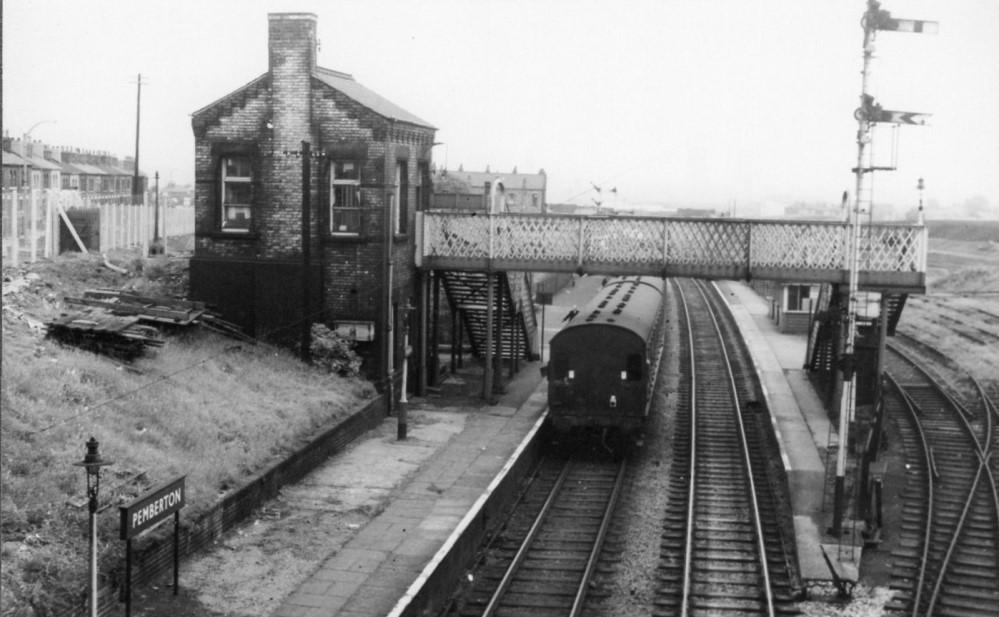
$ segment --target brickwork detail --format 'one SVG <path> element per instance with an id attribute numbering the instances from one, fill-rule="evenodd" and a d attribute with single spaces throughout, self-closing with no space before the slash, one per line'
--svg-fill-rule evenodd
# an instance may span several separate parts
<path id="1" fill-rule="evenodd" d="M 375 321 L 377 336 L 384 336 L 386 226 L 394 222 L 387 210 L 396 190 L 396 164 L 406 161 L 408 215 L 405 235 L 393 237 L 390 246 L 393 269 L 393 302 L 402 307 L 412 304 L 416 274 L 414 263 L 416 188 L 419 184 L 418 163 L 430 163 L 435 129 L 391 118 L 323 81 L 334 73 L 316 67 L 316 17 L 307 13 L 269 14 L 268 72 L 238 90 L 194 113 L 191 123 L 195 133 L 196 217 L 196 267 L 209 269 L 214 261 L 257 263 L 294 263 L 302 258 L 302 159 L 290 152 L 300 150 L 302 141 L 309 141 L 316 157 L 311 162 L 310 206 L 310 260 L 322 270 L 321 306 L 327 324 L 339 319 Z M 350 237 L 330 235 L 328 153 L 359 152 L 361 233 Z M 223 233 L 220 228 L 220 158 L 235 151 L 252 157 L 252 220 L 250 233 Z M 209 299 L 213 290 L 192 289 L 191 297 Z M 365 348 L 365 354 L 377 355 L 378 342 Z M 396 342 L 398 358 L 403 339 L 400 332 Z M 349 75 L 336 74 L 338 80 L 351 79 Z M 376 363 L 368 369 L 382 374 Z"/>

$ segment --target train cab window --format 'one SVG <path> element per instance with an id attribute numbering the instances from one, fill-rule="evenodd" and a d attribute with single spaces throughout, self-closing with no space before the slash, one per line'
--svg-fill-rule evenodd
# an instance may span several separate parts
<path id="1" fill-rule="evenodd" d="M 642 379 L 643 373 L 643 360 L 641 354 L 631 354 L 627 357 L 626 370 L 622 372 L 622 379 L 628 381 L 638 381 Z"/>

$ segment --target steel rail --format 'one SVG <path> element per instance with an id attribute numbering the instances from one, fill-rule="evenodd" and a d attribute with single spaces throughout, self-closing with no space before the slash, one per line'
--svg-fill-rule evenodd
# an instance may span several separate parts
<path id="1" fill-rule="evenodd" d="M 973 377 L 970 378 L 978 390 L 981 398 L 982 398 L 989 424 L 988 437 L 991 440 L 987 449 L 994 460 L 999 460 L 999 456 L 996 451 L 997 445 L 993 438 L 996 425 L 999 423 L 999 410 L 980 383 Z M 994 507 L 996 515 L 996 527 L 997 545 L 999 545 L 999 484 L 991 468 L 987 467 L 993 496 Z"/>
<path id="2" fill-rule="evenodd" d="M 622 458 L 614 484 L 614 487 L 608 501 L 600 527 L 589 557 L 569 614 L 570 617 L 578 617 L 582 612 L 588 587 L 596 567 L 610 524 L 611 518 L 620 494 L 628 462 Z"/>
<path id="3" fill-rule="evenodd" d="M 713 340 L 718 343 L 719 351 L 727 380 L 727 393 L 731 398 L 736 433 L 738 433 L 741 466 L 745 474 L 745 496 L 757 553 L 757 567 L 762 580 L 766 615 L 773 617 L 776 612 L 764 534 L 746 431 L 742 418 L 737 384 L 717 312 L 703 286 L 695 281 L 694 284 L 704 303 L 713 326 Z M 690 311 L 690 303 L 680 284 L 674 284 L 678 291 L 690 350 L 688 380 L 690 392 L 690 443 L 685 530 L 683 556 L 682 589 L 679 608 L 680 614 L 686 617 L 692 611 L 693 591 L 693 558 L 695 550 L 694 530 L 696 522 L 699 484 L 697 476 L 699 461 L 698 449 L 701 439 L 697 429 L 699 415 L 696 391 L 698 380 L 696 365 L 698 359 L 695 352 L 697 348 Z"/>
<path id="4" fill-rule="evenodd" d="M 992 487 L 992 509 L 999 517 L 999 502 L 996 495 L 995 481 L 989 465 L 992 445 L 992 422 L 988 401 L 983 398 L 984 418 L 985 426 L 984 445 L 978 437 L 972 424 L 975 415 L 952 396 L 942 384 L 916 359 L 893 344 L 891 350 L 925 378 L 926 382 L 947 402 L 958 422 L 973 445 L 978 462 L 973 479 L 967 487 L 961 510 L 953 527 L 942 558 L 938 561 L 932 587 L 924 614 L 932 615 L 945 590 L 945 580 L 950 571 L 952 562 L 966 528 L 973 505 L 979 493 L 979 489 L 984 477 L 988 478 Z M 924 545 L 924 554 L 912 609 L 914 617 L 918 614 L 928 567 L 927 552 L 932 541 L 928 533 Z M 932 516 L 933 500 L 929 499 L 929 517 Z M 907 401 L 912 402 L 911 395 L 902 390 Z"/>
<path id="5" fill-rule="evenodd" d="M 742 419 L 741 408 L 738 396 L 738 389 L 732 368 L 728 350 L 718 320 L 716 310 L 711 304 L 703 283 L 698 283 L 698 288 L 709 309 L 709 313 L 722 346 L 723 352 L 722 357 L 724 361 L 729 381 L 729 390 L 731 394 L 739 431 L 739 436 L 746 478 L 749 488 L 749 494 L 751 505 L 751 513 L 756 534 L 757 546 L 762 573 L 766 601 L 767 613 L 769 617 L 774 617 L 776 611 L 770 575 L 765 541 L 755 483 L 752 472 L 753 468 L 746 433 L 746 428 Z"/>
<path id="6" fill-rule="evenodd" d="M 697 441 L 696 416 L 696 381 L 695 344 L 692 326 L 685 293 L 682 288 L 674 279 L 669 279 L 678 292 L 683 320 L 686 326 L 689 353 L 688 364 L 689 368 L 690 416 L 691 448 L 688 472 L 689 483 L 687 503 L 686 526 L 683 554 L 684 558 L 681 603 L 681 617 L 687 617 L 692 583 L 693 528 L 694 512 L 696 481 L 696 458 L 695 454 Z"/>
<path id="7" fill-rule="evenodd" d="M 976 446 L 979 463 L 975 477 L 970 486 L 967 497 L 947 550 L 941 562 L 937 577 L 925 614 L 931 616 L 943 590 L 944 580 L 950 566 L 953 555 L 965 526 L 969 512 L 983 478 L 983 471 L 991 482 L 994 512 L 999 516 L 999 501 L 997 501 L 995 480 L 989 466 L 989 459 L 993 453 L 991 452 L 992 440 L 992 416 L 989 412 L 989 403 L 982 390 L 985 426 L 985 442 L 984 446 L 979 442 L 968 419 L 968 411 L 947 396 L 964 413 L 958 415 L 962 418 L 963 423 Z M 975 380 L 976 386 L 980 387 Z"/>
<path id="8" fill-rule="evenodd" d="M 540 529 L 549 510 L 556 500 L 557 495 L 567 476 L 573 461 L 567 461 L 560 473 L 545 502 L 505 573 L 482 615 L 484 617 L 492 617 L 499 606 L 502 597 L 506 592 L 515 574 L 526 556 L 529 549 Z"/>
<path id="9" fill-rule="evenodd" d="M 934 479 L 937 475 L 931 450 L 913 401 L 891 374 L 886 373 L 886 378 L 899 394 L 905 408 L 909 414 L 923 452 L 926 469 L 926 479 L 927 501 L 926 520 L 924 526 L 922 552 L 912 608 L 912 617 L 918 617 L 918 609 L 921 597 L 924 580 L 925 580 L 933 521 Z"/>

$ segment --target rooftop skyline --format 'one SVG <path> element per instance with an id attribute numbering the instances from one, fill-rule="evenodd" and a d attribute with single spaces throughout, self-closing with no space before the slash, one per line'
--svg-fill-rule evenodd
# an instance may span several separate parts
<path id="1" fill-rule="evenodd" d="M 780 0 L 758 3 L 631 0 L 625 2 L 493 0 L 472 3 L 432 0 L 415 5 L 394 0 L 291 1 L 95 0 L 5 0 L 3 24 L 3 124 L 15 138 L 32 128 L 30 138 L 125 156 L 135 153 L 136 75 L 143 74 L 139 162 L 145 173 L 182 184 L 194 181 L 191 114 L 267 71 L 267 12 L 312 12 L 318 16 L 319 66 L 344 72 L 396 105 L 438 127 L 434 164 L 452 169 L 547 170 L 549 201 L 587 204 L 599 197 L 592 185 L 617 187 L 619 204 L 723 204 L 798 200 L 836 202 L 844 190 L 853 191 L 857 125 L 852 113 L 859 105 L 863 1 L 821 0 L 808 3 Z M 979 196 L 999 208 L 999 124 L 992 118 L 999 107 L 999 4 L 988 0 L 942 3 L 925 0 L 885 0 L 881 5 L 895 17 L 939 21 L 939 35 L 878 32 L 868 91 L 887 109 L 933 114 L 925 127 L 878 125 L 874 137 L 875 165 L 896 165 L 897 171 L 876 174 L 874 201 L 900 205 L 917 203 L 916 179 L 925 178 L 925 202 L 948 206 Z"/>

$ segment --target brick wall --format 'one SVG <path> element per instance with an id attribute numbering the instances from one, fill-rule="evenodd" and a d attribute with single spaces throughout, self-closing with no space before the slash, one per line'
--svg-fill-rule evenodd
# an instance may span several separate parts
<path id="1" fill-rule="evenodd" d="M 430 164 L 434 129 L 387 119 L 316 78 L 316 17 L 310 13 L 269 14 L 269 72 L 194 114 L 196 189 L 196 247 L 192 267 L 192 298 L 225 304 L 225 299 L 256 297 L 254 290 L 218 290 L 218 276 L 205 270 L 232 268 L 247 272 L 243 286 L 263 278 L 253 273 L 271 263 L 293 264 L 301 261 L 302 158 L 285 153 L 300 150 L 302 140 L 309 140 L 317 157 L 311 162 L 311 263 L 321 271 L 322 289 L 316 293 L 323 320 L 329 324 L 338 319 L 375 321 L 377 342 L 361 346 L 369 376 L 385 375 L 379 366 L 385 331 L 385 230 L 392 222 L 386 211 L 395 186 L 397 162 L 405 160 L 408 180 L 408 233 L 392 238 L 393 302 L 402 307 L 415 303 L 414 230 L 419 178 L 418 163 Z M 253 233 L 244 234 L 220 232 L 219 159 L 234 152 L 252 157 Z M 330 236 L 328 158 L 338 157 L 361 161 L 362 233 L 357 237 Z M 226 316 L 256 334 L 254 328 L 265 321 L 257 310 L 242 309 L 230 300 L 231 314 Z M 402 332 L 397 332 L 395 344 L 397 362 L 402 358 Z"/>
<path id="2" fill-rule="evenodd" d="M 379 425 L 383 418 L 384 402 L 378 397 L 367 403 L 342 422 L 332 427 L 282 461 L 253 478 L 240 488 L 220 500 L 194 521 L 181 512 L 180 554 L 182 558 L 193 555 L 208 548 L 224 534 L 244 521 L 255 509 L 277 496 L 282 487 L 296 483 L 335 454 L 341 451 L 363 433 Z M 146 584 L 173 571 L 173 525 L 167 523 L 133 541 L 133 587 Z M 114 579 L 102 581 L 99 593 L 99 614 L 103 616 L 119 614 L 119 603 L 124 601 L 124 569 L 116 566 Z M 84 602 L 57 613 L 66 617 L 81 617 L 89 612 Z M 133 594 L 134 609 L 139 599 Z"/>

